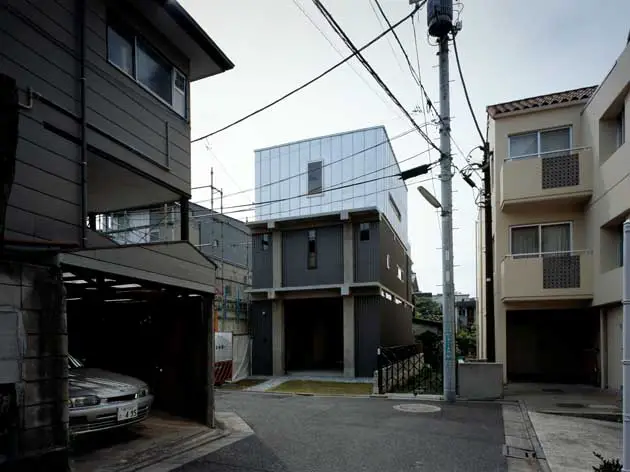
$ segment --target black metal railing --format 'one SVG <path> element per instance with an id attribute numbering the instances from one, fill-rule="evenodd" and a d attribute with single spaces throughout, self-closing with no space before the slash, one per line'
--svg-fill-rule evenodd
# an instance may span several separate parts
<path id="1" fill-rule="evenodd" d="M 442 357 L 441 352 L 437 352 L 435 347 L 430 348 L 419 343 L 410 345 L 387 347 L 379 347 L 377 355 L 378 394 L 395 393 L 436 394 L 441 393 L 443 385 L 442 364 Z"/>

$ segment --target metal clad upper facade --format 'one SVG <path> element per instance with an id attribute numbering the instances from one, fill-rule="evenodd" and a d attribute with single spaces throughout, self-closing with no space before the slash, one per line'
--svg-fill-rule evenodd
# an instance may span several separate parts
<path id="1" fill-rule="evenodd" d="M 280 145 L 255 151 L 256 202 L 274 202 L 261 205 L 256 208 L 256 220 L 265 220 L 307 216 L 323 213 L 371 207 L 375 207 L 385 214 L 399 236 L 407 246 L 407 188 L 396 175 L 400 170 L 384 126 L 370 128 Z M 322 162 L 322 193 L 308 196 L 308 173 L 309 163 Z"/>

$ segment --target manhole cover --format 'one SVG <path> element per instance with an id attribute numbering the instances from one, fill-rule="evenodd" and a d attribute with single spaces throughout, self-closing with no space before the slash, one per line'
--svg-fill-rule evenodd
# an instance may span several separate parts
<path id="1" fill-rule="evenodd" d="M 413 413 L 435 413 L 441 411 L 441 408 L 433 405 L 424 404 L 416 403 L 409 404 L 403 404 L 395 405 L 394 409 L 404 412 Z"/>

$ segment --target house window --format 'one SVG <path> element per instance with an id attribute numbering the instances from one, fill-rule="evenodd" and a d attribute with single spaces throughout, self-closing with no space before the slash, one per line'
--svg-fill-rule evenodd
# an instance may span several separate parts
<path id="1" fill-rule="evenodd" d="M 390 192 L 389 197 L 389 201 L 392 208 L 398 220 L 401 221 L 401 213 L 395 201 Z"/>
<path id="2" fill-rule="evenodd" d="M 188 81 L 185 75 L 173 66 L 141 38 L 124 27 L 108 25 L 107 34 L 107 47 L 108 61 L 137 82 L 181 116 L 186 118 L 186 102 L 188 86 Z"/>
<path id="3" fill-rule="evenodd" d="M 227 284 L 224 287 L 224 296 L 227 297 L 231 297 L 232 293 L 231 286 Z"/>
<path id="4" fill-rule="evenodd" d="M 616 147 L 618 148 L 622 146 L 625 142 L 625 105 L 617 116 L 615 120 L 616 134 Z"/>
<path id="5" fill-rule="evenodd" d="M 269 247 L 270 239 L 269 234 L 263 234 L 262 237 L 262 250 L 264 251 L 268 251 Z"/>
<path id="6" fill-rule="evenodd" d="M 308 162 L 308 195 L 314 195 L 322 193 L 322 161 L 315 162 Z"/>
<path id="7" fill-rule="evenodd" d="M 212 243 L 212 247 L 219 247 L 219 241 L 218 239 L 214 239 Z"/>
<path id="8" fill-rule="evenodd" d="M 135 76 L 134 63 L 134 46 L 135 40 L 133 34 L 124 33 L 122 29 L 114 29 L 110 27 L 108 30 L 108 60 L 124 72 L 133 77 Z"/>
<path id="9" fill-rule="evenodd" d="M 390 269 L 390 256 L 388 253 L 386 256 L 386 268 L 389 269 Z"/>
<path id="10" fill-rule="evenodd" d="M 308 230 L 308 248 L 307 266 L 308 270 L 317 268 L 317 255 L 316 234 L 316 230 Z"/>
<path id="11" fill-rule="evenodd" d="M 369 241 L 370 237 L 370 224 L 368 223 L 361 223 L 360 226 L 359 233 L 359 237 L 360 241 Z"/>
<path id="12" fill-rule="evenodd" d="M 541 255 L 563 253 L 572 251 L 571 236 L 571 223 L 560 223 L 558 224 L 551 224 L 533 225 L 514 227 L 511 228 L 511 255 L 521 257 L 537 257 Z"/>
<path id="13" fill-rule="evenodd" d="M 404 281 L 403 278 L 403 272 L 400 266 L 397 266 L 397 276 L 400 281 Z"/>
<path id="14" fill-rule="evenodd" d="M 147 45 L 140 41 L 136 41 L 137 55 L 137 68 L 136 79 L 143 85 L 167 103 L 172 104 L 173 88 L 173 68 Z"/>
<path id="15" fill-rule="evenodd" d="M 508 151 L 510 159 L 530 157 L 548 156 L 557 153 L 565 152 L 571 149 L 571 127 L 565 127 L 548 130 L 544 130 L 509 136 Z"/>

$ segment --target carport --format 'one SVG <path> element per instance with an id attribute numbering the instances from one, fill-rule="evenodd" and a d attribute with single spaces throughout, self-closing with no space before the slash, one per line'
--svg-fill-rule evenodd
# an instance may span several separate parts
<path id="1" fill-rule="evenodd" d="M 285 300 L 284 314 L 285 318 L 286 366 L 288 373 L 311 373 L 315 372 L 336 374 L 343 371 L 343 316 L 342 297 L 335 298 L 321 298 Z"/>
<path id="2" fill-rule="evenodd" d="M 599 315 L 588 308 L 564 309 L 508 310 L 506 329 L 507 351 L 507 370 L 508 382 L 599 385 L 598 361 L 599 341 Z"/>
<path id="3" fill-rule="evenodd" d="M 213 404 L 212 333 L 211 312 L 216 266 L 187 241 L 109 247 L 64 253 L 61 257 L 66 298 L 69 354 L 84 361 L 87 367 L 94 367 L 134 377 L 146 382 L 155 398 L 149 419 L 133 426 L 135 447 L 141 447 L 142 438 L 155 447 L 156 435 L 181 435 L 184 430 L 192 435 L 203 432 L 202 428 L 191 428 L 192 424 L 213 426 Z M 100 425 L 85 425 L 71 419 L 71 430 L 78 431 L 97 429 Z M 116 418 L 103 418 L 103 425 L 115 424 Z M 121 442 L 128 442 L 128 432 L 120 433 Z M 111 444 L 107 444 L 108 456 L 112 456 Z M 147 412 L 138 411 L 139 418 Z"/>

